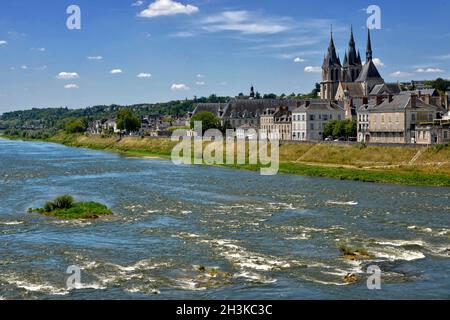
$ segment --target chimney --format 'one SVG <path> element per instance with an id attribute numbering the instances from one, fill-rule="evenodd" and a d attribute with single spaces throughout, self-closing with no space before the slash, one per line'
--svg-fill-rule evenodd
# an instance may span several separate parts
<path id="1" fill-rule="evenodd" d="M 411 93 L 410 100 L 410 106 L 413 108 L 415 108 L 417 104 L 417 95 L 415 93 Z"/>
<path id="2" fill-rule="evenodd" d="M 377 95 L 376 98 L 376 104 L 377 106 L 381 104 L 383 101 L 383 97 L 381 95 Z"/>
<path id="3" fill-rule="evenodd" d="M 368 97 L 363 97 L 363 105 L 369 104 L 368 103 Z"/>
<path id="4" fill-rule="evenodd" d="M 449 94 L 447 91 L 445 94 L 445 109 L 448 110 L 449 110 L 449 97 L 450 99 Z"/>
<path id="5" fill-rule="evenodd" d="M 423 99 L 422 99 L 425 103 L 430 104 L 431 104 L 431 95 L 429 94 L 427 94 L 423 96 L 422 95 Z"/>

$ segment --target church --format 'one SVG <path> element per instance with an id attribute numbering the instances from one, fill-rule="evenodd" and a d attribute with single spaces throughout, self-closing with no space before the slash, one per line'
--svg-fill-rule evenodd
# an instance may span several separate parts
<path id="1" fill-rule="evenodd" d="M 321 99 L 343 101 L 350 98 L 363 100 L 363 98 L 368 98 L 371 94 L 372 90 L 377 86 L 386 84 L 384 80 L 381 76 L 373 60 L 372 44 L 370 30 L 368 30 L 368 35 L 366 53 L 366 59 L 363 65 L 360 53 L 361 52 L 357 51 L 352 27 L 348 47 L 342 64 L 339 56 L 337 55 L 332 31 L 328 50 L 322 66 Z M 393 92 L 394 95 L 399 92 Z"/>

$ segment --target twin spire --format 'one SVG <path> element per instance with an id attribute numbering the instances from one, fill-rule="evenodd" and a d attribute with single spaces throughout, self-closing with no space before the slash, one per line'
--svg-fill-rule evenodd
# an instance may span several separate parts
<path id="1" fill-rule="evenodd" d="M 348 49 L 346 52 L 344 63 L 344 67 L 355 66 L 360 66 L 363 64 L 362 63 L 359 51 L 357 53 L 353 32 L 353 27 L 351 27 L 351 32 Z"/>
<path id="2" fill-rule="evenodd" d="M 351 27 L 351 32 L 348 49 L 347 50 L 344 59 L 344 67 L 353 66 L 362 66 L 362 61 L 360 53 L 356 48 L 356 44 L 354 38 L 353 27 Z M 341 66 L 340 60 L 336 52 L 333 35 L 333 31 L 331 27 L 331 32 L 330 41 L 328 49 L 328 53 L 324 59 L 323 67 L 329 67 L 334 65 Z M 371 41 L 370 28 L 368 31 L 368 36 L 366 52 L 366 61 L 373 60 L 373 55 Z"/>

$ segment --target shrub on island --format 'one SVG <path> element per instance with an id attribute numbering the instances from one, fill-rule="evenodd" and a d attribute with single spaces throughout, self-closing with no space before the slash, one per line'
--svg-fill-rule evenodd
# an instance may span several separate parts
<path id="1" fill-rule="evenodd" d="M 59 218 L 64 219 L 96 219 L 102 216 L 111 215 L 114 213 L 104 205 L 94 202 L 76 202 L 72 196 L 68 195 L 63 195 L 51 201 L 46 202 L 43 208 L 39 208 L 35 209 L 30 208 L 28 211 L 31 213 L 35 212 L 46 216 Z"/>

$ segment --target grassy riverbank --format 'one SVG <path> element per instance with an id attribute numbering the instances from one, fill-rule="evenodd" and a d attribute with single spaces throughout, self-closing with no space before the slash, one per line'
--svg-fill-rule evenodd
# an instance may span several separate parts
<path id="1" fill-rule="evenodd" d="M 409 148 L 384 146 L 358 146 L 314 144 L 289 144 L 280 146 L 280 173 L 326 177 L 338 179 L 380 183 L 388 183 L 408 185 L 435 186 L 450 186 L 450 147 L 446 146 Z M 61 133 L 44 141 L 59 143 L 69 146 L 117 152 L 129 156 L 170 158 L 172 148 L 177 144 L 169 139 L 129 137 L 124 138 L 76 135 L 70 135 Z M 260 166 L 252 165 L 233 165 L 234 168 L 252 170 L 258 170 Z"/>

